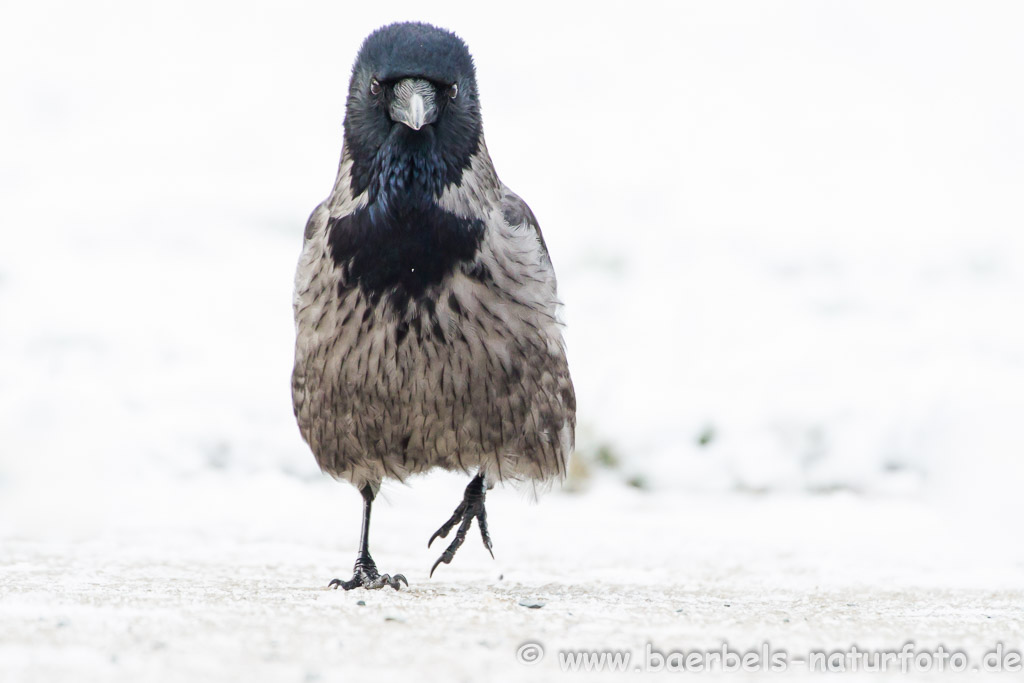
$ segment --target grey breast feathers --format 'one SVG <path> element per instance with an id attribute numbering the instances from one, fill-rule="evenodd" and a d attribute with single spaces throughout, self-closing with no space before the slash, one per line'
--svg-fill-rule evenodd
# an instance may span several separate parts
<path id="1" fill-rule="evenodd" d="M 565 356 L 554 273 L 537 222 L 526 203 L 504 187 L 502 198 L 485 213 L 486 232 L 475 258 L 460 265 L 421 301 L 396 312 L 385 297 L 372 302 L 357 288 L 338 288 L 341 275 L 329 255 L 326 220 L 340 209 L 325 202 L 311 216 L 296 278 L 295 313 L 297 335 L 292 399 L 302 434 L 324 471 L 357 484 L 378 484 L 383 477 L 401 478 L 436 467 L 455 470 L 481 469 L 491 480 L 546 480 L 563 475 L 574 443 L 575 397 Z M 342 202 L 350 212 L 360 201 L 355 198 Z"/>

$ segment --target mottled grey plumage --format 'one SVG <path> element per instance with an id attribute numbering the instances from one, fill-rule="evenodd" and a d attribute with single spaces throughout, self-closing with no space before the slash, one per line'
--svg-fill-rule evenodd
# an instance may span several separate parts
<path id="1" fill-rule="evenodd" d="M 478 258 L 461 266 L 428 296 L 432 305 L 419 305 L 397 313 L 385 297 L 373 304 L 359 288 L 339 288 L 345 270 L 332 262 L 327 245 L 328 218 L 342 216 L 366 200 L 350 194 L 349 163 L 344 151 L 334 191 L 310 216 L 297 274 L 294 304 L 297 335 L 292 397 L 301 432 L 324 471 L 361 486 L 378 488 L 383 477 L 403 478 L 435 467 L 466 470 L 481 467 L 489 481 L 512 479 L 543 480 L 562 475 L 574 441 L 575 403 L 558 316 L 555 276 L 538 227 L 527 204 L 499 182 L 483 143 L 461 185 L 447 187 L 437 202 L 455 214 L 482 216 L 486 227 Z M 396 340 L 402 325 L 411 328 L 400 345 Z"/>
<path id="2" fill-rule="evenodd" d="M 395 32 L 383 48 L 377 33 L 366 41 L 352 77 L 345 142 L 333 192 L 310 215 L 296 277 L 294 307 L 297 336 L 292 387 L 294 406 L 300 430 L 323 470 L 374 494 L 386 476 L 399 479 L 437 467 L 481 473 L 488 484 L 508 480 L 542 482 L 564 475 L 574 440 L 575 399 L 562 336 L 554 271 L 537 222 L 527 204 L 499 181 L 478 125 L 462 162 L 430 165 L 445 155 L 434 148 L 472 128 L 456 116 L 478 115 L 475 80 L 468 53 L 453 52 L 471 66 L 448 77 L 459 89 L 441 83 L 453 100 L 424 131 L 390 114 L 381 149 L 372 149 L 356 128 L 376 116 L 366 103 L 378 96 L 388 63 L 400 63 L 406 77 L 425 42 L 403 51 L 403 37 L 411 31 L 441 31 L 415 23 L 384 28 Z M 379 97 L 406 98 L 430 80 L 405 81 Z M 453 222 L 455 236 L 446 242 L 431 235 L 442 230 L 422 217 Z M 370 255 L 359 251 L 360 239 L 387 235 Z M 425 192 L 427 208 L 402 209 L 418 189 Z M 444 252 L 444 244 L 468 245 L 470 251 L 457 257 Z M 442 31 L 427 34 L 431 40 L 459 40 Z M 383 66 L 371 59 L 375 49 L 388 55 Z M 370 226 L 359 234 L 354 217 Z M 385 100 L 381 100 L 381 116 L 388 116 Z M 431 273 L 419 278 L 417 268 Z"/>

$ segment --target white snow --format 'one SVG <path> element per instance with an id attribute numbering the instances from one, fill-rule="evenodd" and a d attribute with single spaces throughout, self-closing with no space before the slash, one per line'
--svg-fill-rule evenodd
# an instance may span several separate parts
<path id="1" fill-rule="evenodd" d="M 532 637 L 549 647 L 689 647 L 728 639 L 743 647 L 765 639 L 788 649 L 868 643 L 897 648 L 907 639 L 973 648 L 1020 638 L 1024 380 L 1024 202 L 1023 8 L 1013 3 L 635 3 L 613 8 L 521 3 L 499 14 L 474 3 L 300 3 L 21 3 L 0 26 L 0 680 L 334 679 L 352 673 L 417 671 L 439 680 L 518 677 L 543 671 L 514 664 L 515 646 Z M 509 490 L 490 495 L 496 564 L 471 536 L 454 565 L 425 578 L 437 552 L 424 542 L 456 504 L 463 481 L 442 475 L 387 489 L 374 518 L 374 549 L 382 570 L 408 574 L 409 593 L 339 594 L 320 588 L 352 565 L 359 499 L 349 487 L 323 479 L 294 427 L 290 404 L 291 282 L 305 218 L 334 182 L 349 67 L 362 37 L 383 22 L 423 18 L 459 31 L 476 57 L 490 151 L 503 180 L 535 209 L 558 272 L 580 417 L 576 493 L 555 492 L 534 505 Z"/>
<path id="2" fill-rule="evenodd" d="M 791 654 L 850 647 L 898 650 L 909 640 L 920 650 L 942 646 L 966 652 L 974 665 L 999 642 L 1018 649 L 1022 623 L 1019 566 L 994 558 L 982 563 L 964 553 L 931 511 L 919 504 L 842 494 L 815 497 L 677 496 L 606 486 L 583 496 L 553 495 L 534 506 L 508 491 L 493 492 L 488 507 L 497 560 L 488 557 L 474 529 L 452 566 L 441 566 L 431 580 L 426 575 L 439 550 L 425 548 L 425 540 L 449 510 L 463 483 L 451 477 L 434 477 L 414 487 L 389 491 L 389 504 L 378 506 L 373 532 L 375 558 L 383 571 L 404 571 L 412 585 L 407 590 L 345 593 L 326 589 L 327 580 L 348 570 L 355 539 L 351 523 L 359 502 L 355 495 L 338 496 L 329 482 L 290 487 L 235 487 L 231 494 L 255 519 L 214 507 L 206 514 L 139 524 L 106 537 L 71 543 L 22 539 L 6 541 L 0 551 L 0 670 L 16 681 L 354 680 L 531 680 L 559 676 L 557 652 L 568 649 L 629 650 L 639 660 L 647 643 L 661 651 L 729 647 L 743 652 L 766 642 Z M 515 653 L 523 643 L 541 643 L 548 655 L 534 668 L 516 662 Z M 195 495 L 194 507 L 201 509 L 221 492 L 206 488 Z"/>

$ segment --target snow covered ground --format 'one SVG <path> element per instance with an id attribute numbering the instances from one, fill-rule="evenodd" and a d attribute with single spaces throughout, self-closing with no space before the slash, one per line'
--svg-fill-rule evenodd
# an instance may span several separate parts
<path id="1" fill-rule="evenodd" d="M 664 653 L 728 647 L 741 653 L 768 644 L 794 658 L 852 648 L 898 651 L 909 641 L 919 653 L 938 648 L 963 652 L 974 668 L 999 644 L 1019 650 L 1024 627 L 1021 563 L 996 550 L 985 561 L 960 549 L 964 540 L 919 504 L 838 494 L 826 497 L 672 496 L 617 487 L 601 488 L 600 495 L 554 496 L 532 507 L 507 490 L 492 494 L 489 508 L 497 561 L 490 560 L 474 531 L 452 566 L 442 566 L 431 580 L 426 575 L 438 551 L 426 549 L 425 540 L 457 499 L 462 482 L 444 477 L 389 492 L 390 504 L 379 506 L 373 532 L 375 555 L 383 571 L 404 571 L 411 584 L 408 590 L 346 593 L 326 589 L 328 579 L 349 572 L 355 540 L 352 514 L 358 509 L 357 495 L 339 496 L 333 486 L 318 485 L 252 489 L 250 515 L 213 513 L 154 526 L 148 522 L 99 538 L 71 543 L 22 539 L 5 542 L 0 555 L 0 669 L 13 681 L 127 681 L 268 680 L 277 681 L 558 679 L 560 650 L 630 651 L 630 672 L 645 665 L 646 644 Z M 529 667 L 515 659 L 520 647 L 534 642 L 545 648 L 544 660 Z M 218 493 L 209 489 L 193 502 L 200 508 Z"/>
<path id="2" fill-rule="evenodd" d="M 1021 647 L 1024 375 L 1024 91 L 1015 86 L 1024 70 L 1024 11 L 1015 3 L 638 3 L 603 9 L 521 4 L 499 16 L 472 3 L 390 3 L 383 10 L 340 3 L 27 3 L 4 11 L 0 35 L 0 680 L 336 679 L 355 672 L 416 670 L 438 680 L 518 677 L 556 670 L 553 653 L 563 647 L 703 648 L 725 640 L 744 648 L 765 640 L 789 650 L 856 644 L 898 649 L 907 638 L 980 652 L 997 641 Z M 532 505 L 510 490 L 491 495 L 497 563 L 473 540 L 429 582 L 426 539 L 456 504 L 463 481 L 443 475 L 389 488 L 375 511 L 373 543 L 381 568 L 410 576 L 409 593 L 340 594 L 320 589 L 352 564 L 359 497 L 347 486 L 323 480 L 294 426 L 288 393 L 292 337 L 290 284 L 306 216 L 334 181 L 348 71 L 362 36 L 382 23 L 423 18 L 459 31 L 476 55 L 488 143 L 500 175 L 536 210 L 558 271 L 579 403 L 579 454 L 569 486 Z M 515 648 L 534 638 L 550 651 L 535 669 L 515 664 Z"/>

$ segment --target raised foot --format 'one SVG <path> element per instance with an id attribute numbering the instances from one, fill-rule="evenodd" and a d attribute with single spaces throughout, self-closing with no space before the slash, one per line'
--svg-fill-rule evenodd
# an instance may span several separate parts
<path id="1" fill-rule="evenodd" d="M 493 560 L 494 556 L 486 519 L 484 482 L 481 475 L 477 475 L 467 487 L 462 501 L 449 519 L 433 534 L 428 542 L 428 549 L 438 537 L 445 538 L 455 525 L 460 524 L 452 542 L 434 564 L 430 573 L 430 577 L 441 563 L 449 564 L 464 541 L 473 519 L 477 519 L 483 543 Z"/>
<path id="2" fill-rule="evenodd" d="M 399 591 L 402 582 L 408 587 L 408 580 L 401 574 L 392 575 L 379 573 L 374 562 L 370 556 L 358 558 L 355 564 L 353 577 L 349 580 L 333 579 L 329 584 L 330 589 L 340 587 L 347 591 L 358 587 L 375 590 L 388 586 Z"/>

